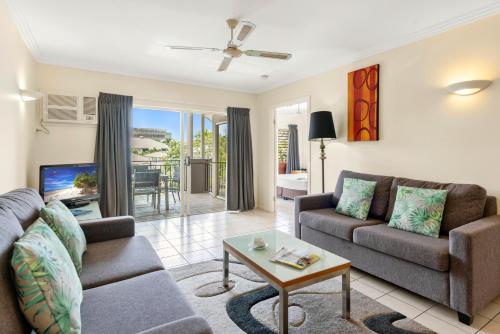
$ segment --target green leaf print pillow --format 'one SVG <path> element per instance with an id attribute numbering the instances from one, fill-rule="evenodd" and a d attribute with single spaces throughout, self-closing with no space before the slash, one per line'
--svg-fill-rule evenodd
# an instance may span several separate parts
<path id="1" fill-rule="evenodd" d="M 59 238 L 67 250 L 77 271 L 80 275 L 82 268 L 82 258 L 83 254 L 86 250 L 86 238 L 78 222 L 69 209 L 61 202 L 57 200 L 49 202 L 46 207 L 42 208 L 39 216 L 46 222 Z"/>
<path id="2" fill-rule="evenodd" d="M 418 188 L 398 186 L 394 209 L 388 226 L 399 229 L 424 235 L 438 238 L 447 194 L 447 190 L 442 190 Z"/>
<path id="3" fill-rule="evenodd" d="M 357 179 L 345 178 L 344 181 L 342 194 L 336 208 L 336 212 L 345 215 L 360 219 L 366 220 L 369 212 L 376 184 L 376 181 L 368 181 Z"/>
<path id="4" fill-rule="evenodd" d="M 13 270 L 17 296 L 20 307 L 26 319 L 38 333 L 81 333 L 81 325 L 80 307 L 82 300 L 82 287 L 77 272 L 65 247 L 50 227 L 39 218 L 36 222 L 31 225 L 14 245 L 11 263 Z"/>

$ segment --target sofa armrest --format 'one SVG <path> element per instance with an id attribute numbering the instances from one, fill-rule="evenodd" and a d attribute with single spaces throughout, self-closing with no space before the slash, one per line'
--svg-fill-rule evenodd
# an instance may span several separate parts
<path id="1" fill-rule="evenodd" d="M 120 216 L 118 217 L 112 217 L 93 220 L 81 221 L 80 225 L 85 235 L 87 242 L 90 243 L 122 238 L 131 237 L 135 236 L 135 221 L 133 216 Z"/>
<path id="2" fill-rule="evenodd" d="M 213 334 L 213 332 L 208 324 L 206 320 L 198 316 L 193 316 L 181 319 L 168 323 L 140 332 L 140 334 Z"/>
<path id="3" fill-rule="evenodd" d="M 449 234 L 450 268 L 450 305 L 453 309 L 470 316 L 474 315 L 500 294 L 500 215 L 486 217 L 451 230 Z"/>
<path id="4" fill-rule="evenodd" d="M 304 211 L 320 209 L 325 208 L 331 208 L 335 207 L 337 203 L 334 203 L 334 192 L 329 192 L 331 193 L 326 193 L 310 195 L 300 196 L 295 197 L 294 201 L 295 223 L 295 236 L 300 239 L 301 235 L 299 219 L 300 212 Z"/>

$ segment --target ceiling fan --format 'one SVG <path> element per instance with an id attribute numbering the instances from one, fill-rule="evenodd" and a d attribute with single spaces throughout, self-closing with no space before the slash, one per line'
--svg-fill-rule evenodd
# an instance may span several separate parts
<path id="1" fill-rule="evenodd" d="M 231 37 L 225 49 L 205 47 L 178 46 L 170 45 L 166 45 L 165 47 L 175 50 L 184 50 L 199 51 L 203 50 L 214 51 L 222 51 L 224 56 L 224 57 L 218 69 L 219 72 L 227 69 L 233 58 L 237 58 L 242 55 L 283 60 L 289 60 L 292 56 L 291 54 L 266 51 L 252 50 L 241 50 L 240 48 L 244 42 L 256 27 L 253 23 L 246 21 L 241 21 L 241 27 L 238 34 L 235 37 L 234 31 L 240 22 L 236 19 L 228 19 L 227 22 L 231 32 Z"/>

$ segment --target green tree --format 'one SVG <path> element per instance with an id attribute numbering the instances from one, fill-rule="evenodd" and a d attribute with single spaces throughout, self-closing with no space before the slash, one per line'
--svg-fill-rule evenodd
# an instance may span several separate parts
<path id="1" fill-rule="evenodd" d="M 196 158 L 203 158 L 210 159 L 212 158 L 213 150 L 213 141 L 212 132 L 207 129 L 204 129 L 203 135 L 204 141 L 204 157 L 202 157 L 201 138 L 201 131 L 197 132 L 193 137 L 193 157 Z"/>
<path id="2" fill-rule="evenodd" d="M 83 189 L 82 192 L 86 192 L 90 190 L 90 188 L 95 188 L 97 185 L 97 176 L 95 173 L 91 174 L 84 172 L 85 173 L 80 173 L 75 177 L 74 182 L 73 181 L 75 187 Z"/>
<path id="3" fill-rule="evenodd" d="M 167 138 L 162 142 L 168 146 L 165 159 L 168 160 L 176 160 L 180 159 L 180 141 L 172 138 Z"/>

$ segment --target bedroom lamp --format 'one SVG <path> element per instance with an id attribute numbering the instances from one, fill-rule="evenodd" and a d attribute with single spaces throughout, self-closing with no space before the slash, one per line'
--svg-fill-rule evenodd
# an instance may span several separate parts
<path id="1" fill-rule="evenodd" d="M 326 159 L 325 150 L 325 146 L 324 141 L 332 140 L 337 139 L 334 124 L 332 114 L 330 111 L 318 111 L 310 114 L 309 141 L 320 141 L 320 158 L 322 166 L 322 192 L 325 193 L 324 172 L 324 160 Z"/>

